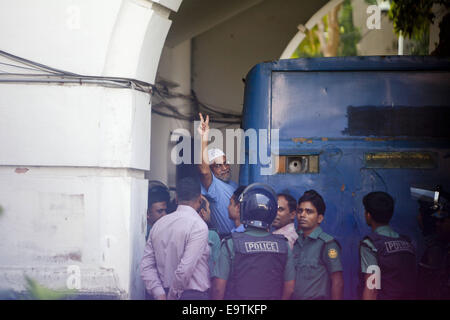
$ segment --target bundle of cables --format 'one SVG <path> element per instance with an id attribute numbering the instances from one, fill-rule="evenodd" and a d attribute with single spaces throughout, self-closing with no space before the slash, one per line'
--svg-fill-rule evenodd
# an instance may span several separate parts
<path id="1" fill-rule="evenodd" d="M 162 116 L 174 118 L 181 120 L 192 121 L 198 119 L 198 113 L 200 112 L 211 115 L 211 122 L 221 123 L 229 125 L 241 123 L 241 115 L 239 114 L 230 112 L 216 107 L 212 107 L 199 101 L 194 91 L 191 91 L 191 95 L 186 95 L 174 92 L 170 88 L 178 85 L 159 79 L 153 89 L 153 102 L 152 106 L 153 112 Z M 180 111 L 182 109 L 187 109 L 192 112 L 185 114 Z"/>
<path id="2" fill-rule="evenodd" d="M 0 50 L 0 83 L 43 84 L 56 84 L 93 85 L 111 88 L 117 88 L 132 89 L 147 93 L 152 96 L 152 112 L 167 117 L 189 121 L 195 121 L 199 112 L 203 112 L 212 115 L 211 122 L 222 123 L 228 125 L 237 124 L 241 124 L 241 115 L 209 106 L 199 101 L 193 91 L 191 95 L 185 95 L 173 92 L 169 89 L 177 85 L 161 80 L 155 85 L 135 79 L 115 77 L 93 76 L 83 75 L 53 68 Z M 180 110 L 187 106 L 192 111 L 187 114 L 182 113 Z M 169 102 L 177 97 L 177 103 Z M 184 101 L 180 106 L 179 101 Z"/>
<path id="3" fill-rule="evenodd" d="M 0 83 L 4 83 L 49 84 L 64 84 L 95 85 L 113 88 L 124 88 L 133 89 L 151 94 L 153 85 L 139 80 L 133 79 L 114 77 L 92 76 L 87 76 L 56 69 L 33 61 L 22 58 L 0 50 Z"/>

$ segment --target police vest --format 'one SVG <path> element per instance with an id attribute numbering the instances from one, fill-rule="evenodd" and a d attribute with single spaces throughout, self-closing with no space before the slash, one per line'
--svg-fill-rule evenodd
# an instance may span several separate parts
<path id="1" fill-rule="evenodd" d="M 283 236 L 270 234 L 262 237 L 252 236 L 245 233 L 233 233 L 232 238 L 235 256 L 232 262 L 232 266 L 231 273 L 227 287 L 226 299 L 239 300 L 255 299 L 268 300 L 272 300 L 281 299 L 284 281 L 284 273 L 287 259 L 288 249 L 287 239 Z"/>
<path id="2" fill-rule="evenodd" d="M 415 249 L 408 237 L 400 235 L 399 239 L 381 235 L 374 232 L 364 239 L 370 239 L 377 250 L 377 259 L 380 270 L 381 282 L 381 288 L 378 292 L 377 299 L 383 300 L 404 299 L 414 299 L 416 292 L 416 277 L 417 273 Z"/>

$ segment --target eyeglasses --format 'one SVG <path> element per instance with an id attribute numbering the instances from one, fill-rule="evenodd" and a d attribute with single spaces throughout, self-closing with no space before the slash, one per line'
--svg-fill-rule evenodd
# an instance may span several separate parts
<path id="1" fill-rule="evenodd" d="M 231 165 L 228 163 L 229 162 L 222 164 L 212 164 L 211 167 L 215 168 L 213 169 L 218 169 L 222 167 L 222 166 L 226 166 L 224 167 L 227 168 Z"/>
<path id="2" fill-rule="evenodd" d="M 316 212 L 314 209 L 307 208 L 305 209 L 301 208 L 297 208 L 297 212 L 300 214 L 303 213 L 304 210 L 307 214 L 312 214 Z"/>

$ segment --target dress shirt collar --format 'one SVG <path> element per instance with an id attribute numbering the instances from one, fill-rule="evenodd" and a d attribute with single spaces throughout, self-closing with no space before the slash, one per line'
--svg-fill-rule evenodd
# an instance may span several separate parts
<path id="1" fill-rule="evenodd" d="M 291 232 L 291 231 L 295 233 L 295 227 L 294 223 L 290 223 L 274 231 L 281 232 Z"/>
<path id="2" fill-rule="evenodd" d="M 392 230 L 389 225 L 383 225 L 378 227 L 373 231 L 380 234 L 392 232 Z"/>
<path id="3" fill-rule="evenodd" d="M 178 205 L 176 212 L 181 212 L 190 214 L 195 215 L 200 217 L 198 213 L 195 209 L 190 206 L 186 205 Z"/>

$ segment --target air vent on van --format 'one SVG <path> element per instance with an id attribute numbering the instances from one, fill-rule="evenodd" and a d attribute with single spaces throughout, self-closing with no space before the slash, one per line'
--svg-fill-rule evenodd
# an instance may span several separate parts
<path id="1" fill-rule="evenodd" d="M 302 174 L 319 173 L 319 155 L 292 155 L 288 156 L 279 156 L 278 161 L 278 168 L 277 173 Z"/>

